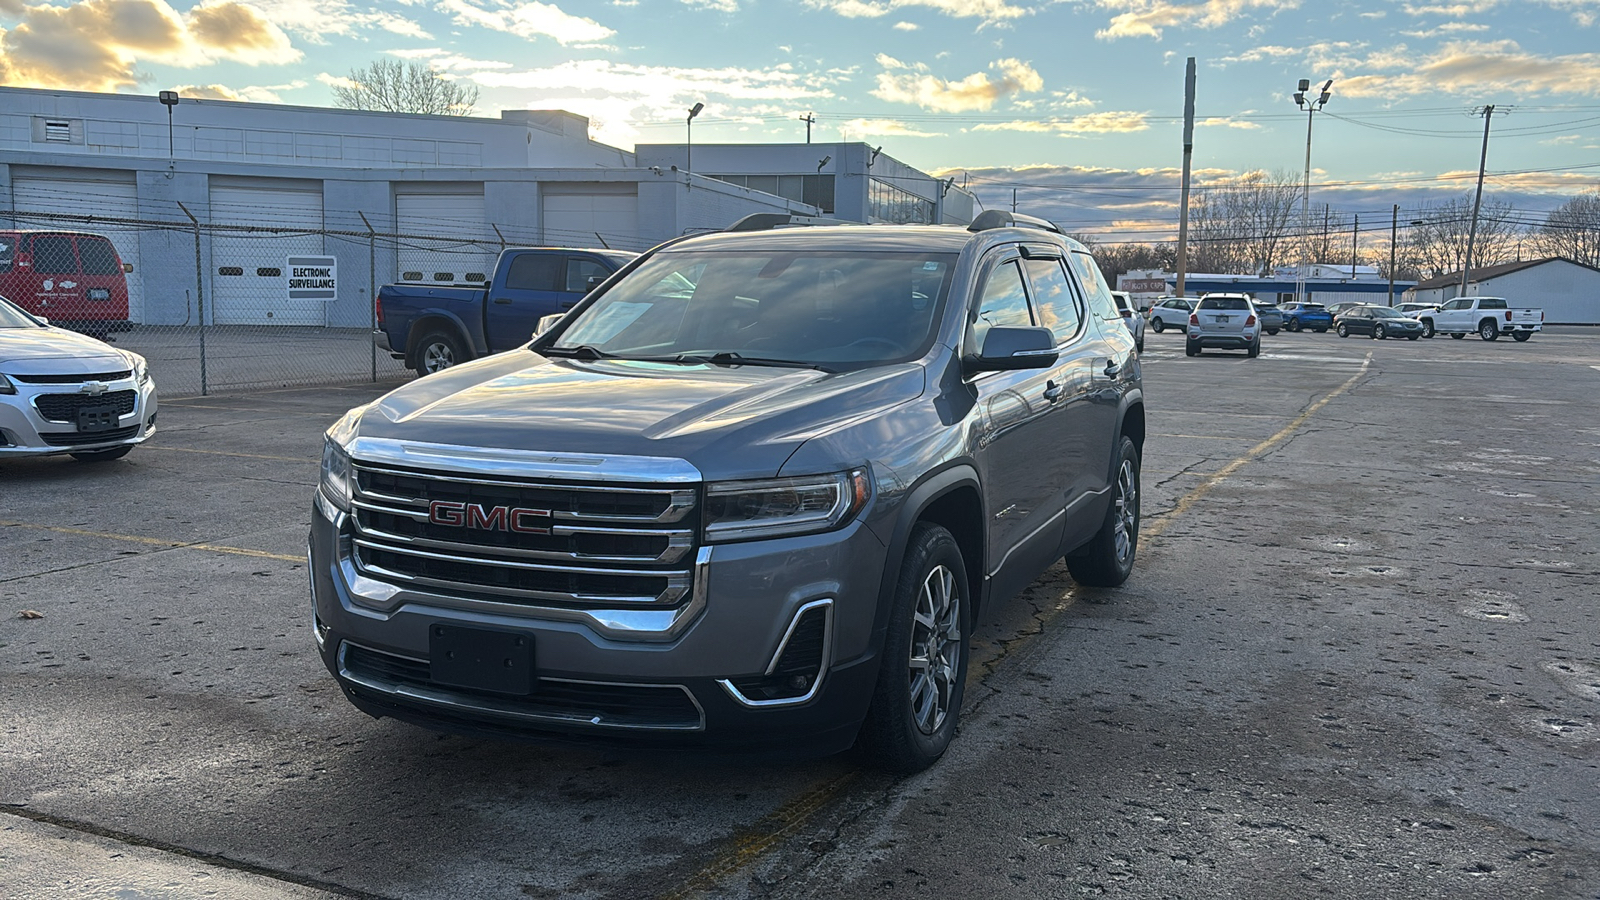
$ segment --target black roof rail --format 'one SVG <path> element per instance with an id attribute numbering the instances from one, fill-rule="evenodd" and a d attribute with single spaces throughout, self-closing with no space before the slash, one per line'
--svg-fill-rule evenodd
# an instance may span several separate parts
<path id="1" fill-rule="evenodd" d="M 1029 227 L 1038 228 L 1058 234 L 1064 234 L 1058 226 L 1051 222 L 1042 218 L 997 209 L 983 211 L 968 226 L 968 231 L 977 232 L 1004 227 Z"/>
<path id="2" fill-rule="evenodd" d="M 776 213 L 756 213 L 745 216 L 724 229 L 725 232 L 742 232 L 770 230 L 783 226 L 820 226 L 859 225 L 860 223 L 830 218 Z"/>

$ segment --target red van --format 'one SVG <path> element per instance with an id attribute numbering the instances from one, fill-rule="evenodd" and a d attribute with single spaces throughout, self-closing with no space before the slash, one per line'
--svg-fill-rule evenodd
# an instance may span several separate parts
<path id="1" fill-rule="evenodd" d="M 98 337 L 129 327 L 129 297 L 126 276 L 133 266 L 123 264 L 112 242 L 102 234 L 56 231 L 0 231 L 0 294 L 30 313 L 48 318 L 54 324 Z"/>

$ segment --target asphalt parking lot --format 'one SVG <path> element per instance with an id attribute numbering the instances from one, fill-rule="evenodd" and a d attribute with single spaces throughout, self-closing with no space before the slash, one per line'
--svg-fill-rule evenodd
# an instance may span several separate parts
<path id="1" fill-rule="evenodd" d="M 87 466 L 66 458 L 0 462 L 0 896 L 511 898 L 867 897 L 1214 897 L 1595 898 L 1600 892 L 1600 643 L 1593 624 L 1600 574 L 1600 329 L 1553 329 L 1529 341 L 1374 341 L 1308 333 L 1267 336 L 1259 359 L 1221 352 L 1185 359 L 1181 332 L 1149 333 L 1143 362 L 1150 431 L 1144 462 L 1143 536 L 1134 577 L 1120 590 L 1080 590 L 1059 567 L 980 623 L 961 737 L 933 770 L 901 781 L 859 770 L 849 756 L 803 762 L 511 744 L 444 736 L 361 714 L 342 699 L 312 649 L 303 548 L 323 428 L 385 386 L 311 388 L 162 401 L 160 434 L 120 462 Z"/>

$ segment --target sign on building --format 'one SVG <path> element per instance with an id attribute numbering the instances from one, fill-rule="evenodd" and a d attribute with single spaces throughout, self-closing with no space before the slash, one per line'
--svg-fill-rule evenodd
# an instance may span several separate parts
<path id="1" fill-rule="evenodd" d="M 312 300 L 331 301 L 337 298 L 336 281 L 336 258 L 329 256 L 289 256 L 287 260 L 288 277 L 287 282 L 289 300 Z"/>

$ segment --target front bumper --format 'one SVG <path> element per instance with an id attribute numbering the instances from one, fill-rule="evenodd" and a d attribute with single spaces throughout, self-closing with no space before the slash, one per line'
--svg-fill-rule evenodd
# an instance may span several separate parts
<path id="1" fill-rule="evenodd" d="M 570 607 L 508 609 L 504 602 L 438 594 L 382 583 L 362 575 L 353 554 L 348 516 L 319 499 L 313 514 L 309 552 L 315 633 L 323 660 L 352 703 L 367 713 L 457 733 L 722 749 L 773 749 L 802 754 L 835 752 L 849 747 L 866 713 L 877 675 L 877 648 L 873 640 L 886 547 L 859 522 L 827 534 L 699 548 L 691 598 L 660 615 Z M 435 681 L 430 631 L 436 626 L 476 629 L 528 637 L 532 644 L 534 689 L 527 693 L 499 694 Z M 816 678 L 777 700 L 763 699 L 750 685 L 771 674 L 788 649 L 818 648 Z"/>
<path id="2" fill-rule="evenodd" d="M 105 391 L 95 394 L 84 393 L 82 383 L 32 383 L 13 379 L 17 393 L 0 395 L 0 457 L 42 456 L 101 450 L 141 443 L 154 434 L 157 411 L 157 394 L 153 377 L 141 385 L 131 377 L 104 383 Z M 119 404 L 114 428 L 94 432 L 80 431 L 74 416 L 77 407 L 98 404 Z"/>

